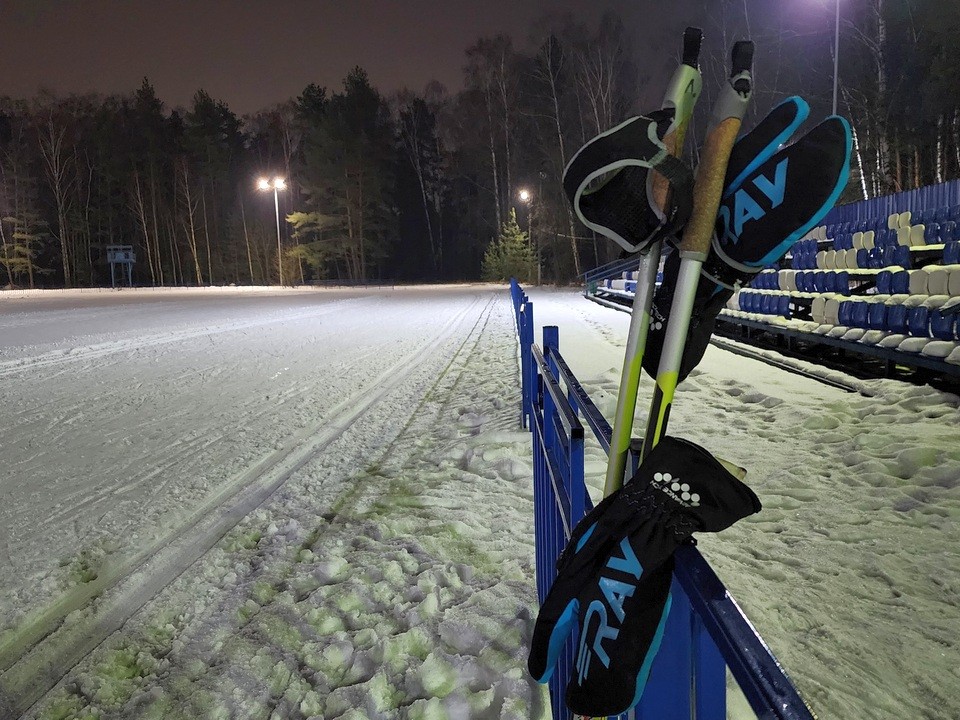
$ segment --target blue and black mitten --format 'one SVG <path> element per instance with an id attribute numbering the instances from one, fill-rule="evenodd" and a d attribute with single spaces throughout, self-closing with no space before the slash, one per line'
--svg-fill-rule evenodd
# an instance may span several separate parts
<path id="1" fill-rule="evenodd" d="M 702 358 L 714 328 L 716 317 L 736 288 L 746 283 L 764 268 L 781 260 L 795 243 L 821 222 L 836 202 L 847 183 L 852 143 L 851 127 L 845 118 L 830 116 L 796 141 L 786 144 L 809 114 L 809 106 L 800 97 L 791 97 L 776 107 L 751 131 L 737 141 L 731 155 L 710 254 L 702 271 L 679 378 L 683 380 Z M 654 378 L 656 374 L 679 268 L 679 253 L 671 253 L 665 263 L 662 283 L 656 293 L 651 313 L 652 321 L 643 360 L 643 368 Z"/>
<path id="2" fill-rule="evenodd" d="M 580 630 L 574 669 L 567 685 L 566 700 L 570 711 L 591 717 L 617 715 L 638 703 L 659 647 L 669 609 L 674 550 L 695 532 L 717 532 L 762 508 L 754 492 L 729 472 L 709 452 L 689 441 L 666 436 L 648 455 L 629 482 L 609 496 L 580 521 L 558 562 L 558 575 L 540 609 L 533 635 L 527 669 L 538 682 L 548 682 L 568 636 L 577 626 Z"/>

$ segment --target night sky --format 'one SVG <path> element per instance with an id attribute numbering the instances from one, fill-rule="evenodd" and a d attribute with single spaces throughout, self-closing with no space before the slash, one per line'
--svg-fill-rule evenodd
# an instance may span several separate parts
<path id="1" fill-rule="evenodd" d="M 620 0 L 258 0 L 1 0 L 0 5 L 0 95 L 30 97 L 42 86 L 61 94 L 93 92 L 132 92 L 146 75 L 169 107 L 188 105 L 196 89 L 202 88 L 243 115 L 298 95 L 310 81 L 336 90 L 354 65 L 365 67 L 374 85 L 386 94 L 404 86 L 420 91 L 430 79 L 440 80 L 452 93 L 460 88 L 465 49 L 480 37 L 506 32 L 522 47 L 533 24 L 549 10 L 569 10 L 594 24 L 605 8 L 613 8 L 626 18 L 637 13 L 637 3 Z"/>

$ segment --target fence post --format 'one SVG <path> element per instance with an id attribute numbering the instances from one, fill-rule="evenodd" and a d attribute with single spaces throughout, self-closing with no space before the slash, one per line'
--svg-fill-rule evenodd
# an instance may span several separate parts
<path id="1" fill-rule="evenodd" d="M 523 412 L 522 423 L 524 428 L 530 428 L 534 394 L 536 390 L 536 371 L 531 355 L 531 346 L 534 341 L 533 303 L 523 293 L 520 308 L 520 317 L 521 321 L 520 336 L 521 363 Z"/>

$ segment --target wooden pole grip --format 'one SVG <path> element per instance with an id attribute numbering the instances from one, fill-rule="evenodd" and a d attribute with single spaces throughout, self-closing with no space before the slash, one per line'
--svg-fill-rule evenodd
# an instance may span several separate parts
<path id="1" fill-rule="evenodd" d="M 694 183 L 693 198 L 693 207 L 690 219 L 686 225 L 679 249 L 683 253 L 696 253 L 704 256 L 709 252 L 711 240 L 724 184 L 729 157 L 741 126 L 741 119 L 736 117 L 728 117 L 718 124 L 711 132 L 706 139 L 703 152 Z"/>

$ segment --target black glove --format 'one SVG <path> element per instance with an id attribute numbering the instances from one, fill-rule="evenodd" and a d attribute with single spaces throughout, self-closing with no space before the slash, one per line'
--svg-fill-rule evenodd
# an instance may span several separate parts
<path id="1" fill-rule="evenodd" d="M 727 471 L 713 456 L 696 444 L 667 436 L 651 451 L 631 480 L 622 488 L 609 496 L 578 523 L 566 548 L 558 561 L 558 574 L 540 610 L 534 631 L 527 668 L 538 682 L 547 683 L 555 668 L 558 656 L 576 621 L 581 629 L 574 669 L 565 698 L 571 711 L 593 717 L 621 714 L 638 703 L 661 639 L 669 605 L 674 550 L 696 531 L 716 532 L 761 509 L 760 502 L 752 490 Z"/>

